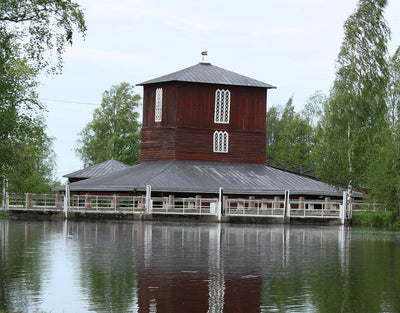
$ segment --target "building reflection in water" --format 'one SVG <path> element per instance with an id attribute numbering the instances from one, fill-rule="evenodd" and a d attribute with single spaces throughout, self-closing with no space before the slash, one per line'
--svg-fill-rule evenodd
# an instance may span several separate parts
<path id="1" fill-rule="evenodd" d="M 346 264 L 346 230 L 342 227 L 301 227 L 278 225 L 255 226 L 210 224 L 211 225 L 142 223 L 110 224 L 73 223 L 74 227 L 80 227 L 73 232 L 86 233 L 89 241 L 94 240 L 101 250 L 101 242 L 108 237 L 117 247 L 116 255 L 120 260 L 116 262 L 99 262 L 105 266 L 110 266 L 111 279 L 118 277 L 115 283 L 135 288 L 134 292 L 126 292 L 124 298 L 117 301 L 128 303 L 136 302 L 133 306 L 136 312 L 260 312 L 260 308 L 275 310 L 286 304 L 278 297 L 280 285 L 286 286 L 292 282 L 296 285 L 296 273 L 325 261 L 330 262 L 333 255 L 335 263 L 340 263 L 344 272 Z M 121 254 L 120 250 L 126 245 L 132 248 L 132 253 Z M 92 292 L 90 299 L 110 299 L 110 296 L 94 297 Z M 294 289 L 293 296 L 298 296 L 299 289 Z M 124 282 L 124 279 L 130 280 L 135 279 L 135 283 Z M 302 293 L 306 293 L 307 286 L 303 287 Z M 94 265 L 86 260 L 89 267 Z M 104 308 L 97 304 L 92 307 Z M 289 286 L 289 289 L 302 287 Z M 134 270 L 135 275 L 128 273 Z M 310 246 L 318 247 L 310 250 Z M 131 261 L 130 267 L 125 265 Z M 87 247 L 88 241 L 82 246 Z M 99 271 L 92 271 L 94 275 Z"/>
<path id="2" fill-rule="evenodd" d="M 212 312 L 338 312 L 378 311 L 400 312 L 398 297 L 400 290 L 400 269 L 397 265 L 400 258 L 400 234 L 395 231 L 338 227 L 328 227 L 285 225 L 248 225 L 155 223 L 135 222 L 113 223 L 97 222 L 44 222 L 0 220 L 0 311 L 11 312 L 183 312 L 195 313 Z"/>

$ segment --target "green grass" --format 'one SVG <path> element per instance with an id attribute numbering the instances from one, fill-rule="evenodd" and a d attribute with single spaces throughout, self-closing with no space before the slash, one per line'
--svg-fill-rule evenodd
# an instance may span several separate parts
<path id="1" fill-rule="evenodd" d="M 400 224 L 399 216 L 395 212 L 391 211 L 382 211 L 379 210 L 375 211 L 370 211 L 354 212 L 351 219 L 351 225 L 369 226 L 373 226 L 390 227 L 399 226 Z"/>

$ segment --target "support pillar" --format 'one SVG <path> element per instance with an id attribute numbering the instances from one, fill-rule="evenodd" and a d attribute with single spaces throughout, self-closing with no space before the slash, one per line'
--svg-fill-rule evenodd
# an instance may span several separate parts
<path id="1" fill-rule="evenodd" d="M 343 202 L 341 208 L 340 216 L 341 220 L 341 223 L 344 224 L 346 215 L 347 203 L 347 193 L 345 190 L 343 193 Z"/>
<path id="2" fill-rule="evenodd" d="M 173 195 L 169 195 L 168 199 L 168 203 L 167 210 L 174 209 L 175 207 L 175 196 Z"/>
<path id="3" fill-rule="evenodd" d="M 60 209 L 62 208 L 62 204 L 61 195 L 62 194 L 58 193 L 56 195 L 55 203 L 54 203 L 56 207 L 56 209 Z"/>
<path id="4" fill-rule="evenodd" d="M 3 191 L 2 208 L 4 210 L 8 210 L 9 208 L 9 203 L 8 186 L 8 179 L 4 178 L 3 181 Z"/>
<path id="5" fill-rule="evenodd" d="M 331 198 L 329 197 L 325 197 L 324 201 L 325 199 L 324 207 L 326 210 L 330 210 L 332 209 Z"/>
<path id="6" fill-rule="evenodd" d="M 92 206 L 91 200 L 91 196 L 90 194 L 86 194 L 85 197 L 85 207 L 86 209 L 90 209 Z"/>
<path id="7" fill-rule="evenodd" d="M 219 189 L 219 196 L 217 210 L 217 216 L 218 222 L 220 222 L 222 221 L 222 217 L 224 209 L 223 200 L 223 189 L 221 186 Z"/>
<path id="8" fill-rule="evenodd" d="M 68 181 L 65 186 L 64 204 L 64 214 L 66 220 L 68 217 L 68 213 L 70 205 L 70 185 Z"/>
<path id="9" fill-rule="evenodd" d="M 303 210 L 305 209 L 305 197 L 299 197 L 299 202 L 298 206 L 299 205 L 298 209 Z"/>
<path id="10" fill-rule="evenodd" d="M 201 197 L 200 195 L 196 195 L 195 198 L 195 210 L 201 212 L 202 208 L 201 207 Z"/>
<path id="11" fill-rule="evenodd" d="M 146 197 L 145 202 L 146 214 L 151 214 L 152 212 L 151 195 L 151 185 L 146 185 Z"/>
<path id="12" fill-rule="evenodd" d="M 255 209 L 255 197 L 253 196 L 249 196 L 249 203 L 248 208 L 251 209 Z"/>
<path id="13" fill-rule="evenodd" d="M 26 208 L 27 209 L 28 209 L 32 208 L 33 196 L 31 193 L 27 193 L 25 194 L 26 198 L 25 200 Z"/>
<path id="14" fill-rule="evenodd" d="M 285 211 L 284 217 L 290 217 L 290 194 L 289 190 L 285 190 L 284 208 L 284 213 Z"/>
<path id="15" fill-rule="evenodd" d="M 273 205 L 273 209 L 279 209 L 280 207 L 280 198 L 279 196 L 275 196 L 274 198 Z"/>
<path id="16" fill-rule="evenodd" d="M 116 193 L 115 195 L 114 193 L 112 201 L 112 206 L 114 210 L 118 210 L 119 208 L 119 197 Z"/>
<path id="17" fill-rule="evenodd" d="M 230 208 L 228 207 L 229 201 L 228 203 L 229 197 L 225 195 L 223 197 L 223 215 L 225 215 L 226 211 Z"/>
<path id="18" fill-rule="evenodd" d="M 146 212 L 146 196 L 142 195 L 141 198 L 140 209 Z"/>

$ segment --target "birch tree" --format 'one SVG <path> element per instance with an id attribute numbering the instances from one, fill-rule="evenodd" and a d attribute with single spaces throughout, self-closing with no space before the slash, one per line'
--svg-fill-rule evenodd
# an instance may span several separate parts
<path id="1" fill-rule="evenodd" d="M 387 4 L 387 0 L 360 0 L 355 11 L 346 21 L 344 25 L 344 37 L 338 57 L 336 75 L 330 95 L 326 105 L 320 127 L 320 141 L 316 150 L 319 173 L 324 180 L 330 180 L 338 184 L 347 186 L 350 195 L 354 189 L 359 189 L 368 185 L 368 178 L 370 166 L 378 155 L 379 148 L 387 138 L 383 135 L 388 126 L 385 119 L 387 111 L 385 99 L 388 81 L 388 57 L 387 44 L 390 37 L 390 32 L 384 17 L 384 10 Z"/>
<path id="2" fill-rule="evenodd" d="M 383 143 L 379 152 L 378 157 L 371 166 L 371 171 L 370 182 L 372 189 L 370 195 L 376 200 L 383 201 L 387 208 L 392 209 L 396 209 L 400 215 L 400 187 L 399 183 L 400 179 L 400 94 L 400 46 L 389 60 L 389 82 L 387 90 L 387 105 L 388 109 L 387 120 L 390 128 L 387 132 L 387 140 Z"/>

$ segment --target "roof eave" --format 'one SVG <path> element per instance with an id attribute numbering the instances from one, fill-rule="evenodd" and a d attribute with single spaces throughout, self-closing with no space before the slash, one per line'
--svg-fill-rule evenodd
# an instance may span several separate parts
<path id="1" fill-rule="evenodd" d="M 273 89 L 277 89 L 277 87 L 272 85 L 266 84 L 266 86 L 263 86 L 249 85 L 228 83 L 220 82 L 221 83 L 216 82 L 212 82 L 192 81 L 178 80 L 174 80 L 156 81 L 150 80 L 135 85 L 138 86 L 143 86 L 160 84 L 173 82 L 186 83 L 206 84 L 211 85 L 219 85 L 234 86 L 249 87 L 254 88 Z"/>

